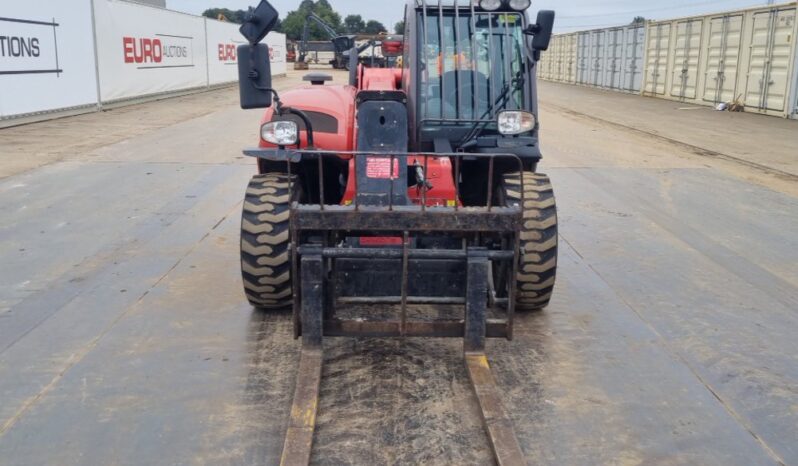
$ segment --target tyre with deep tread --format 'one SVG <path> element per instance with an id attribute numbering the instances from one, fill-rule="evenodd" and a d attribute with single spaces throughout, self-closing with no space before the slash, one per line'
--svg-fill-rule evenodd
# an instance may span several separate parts
<path id="1" fill-rule="evenodd" d="M 248 186 L 243 208 L 241 231 L 241 261 L 244 290 L 249 301 L 254 307 L 261 309 L 282 309 L 290 307 L 292 303 L 291 250 L 290 249 L 291 237 L 289 229 L 290 219 L 290 202 L 297 199 L 301 190 L 295 176 L 290 184 L 288 174 L 272 174 L 253 176 Z"/>
<path id="2" fill-rule="evenodd" d="M 518 274 L 516 278 L 516 309 L 522 311 L 531 311 L 545 308 L 551 300 L 556 279 L 558 236 L 557 214 L 555 197 L 549 177 L 544 174 L 529 172 L 516 172 L 503 175 L 501 188 L 505 206 L 519 206 L 522 201 L 521 190 L 523 185 L 523 223 L 520 236 L 520 260 Z"/>

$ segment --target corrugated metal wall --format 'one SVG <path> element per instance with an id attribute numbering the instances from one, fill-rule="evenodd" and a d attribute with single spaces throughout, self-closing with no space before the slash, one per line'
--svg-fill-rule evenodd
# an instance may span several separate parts
<path id="1" fill-rule="evenodd" d="M 619 27 L 585 31 L 555 36 L 549 51 L 544 54 L 540 77 L 547 80 L 584 85 L 703 105 L 737 101 L 745 105 L 746 111 L 781 116 L 798 118 L 798 48 L 796 44 L 798 3 L 792 3 L 661 21 L 651 21 L 645 25 Z"/>

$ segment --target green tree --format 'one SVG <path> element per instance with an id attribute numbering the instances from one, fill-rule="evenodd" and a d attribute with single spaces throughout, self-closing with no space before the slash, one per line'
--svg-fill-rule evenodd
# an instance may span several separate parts
<path id="1" fill-rule="evenodd" d="M 348 15 L 344 20 L 344 26 L 347 32 L 351 34 L 356 34 L 365 32 L 366 27 L 366 23 L 363 19 L 361 15 Z"/>
<path id="2" fill-rule="evenodd" d="M 394 33 L 400 35 L 404 34 L 405 26 L 405 21 L 403 20 L 401 21 L 396 23 L 394 27 Z"/>
<path id="3" fill-rule="evenodd" d="M 636 16 L 631 23 L 631 25 L 643 24 L 647 21 L 646 20 L 644 17 L 640 16 Z"/>
<path id="4" fill-rule="evenodd" d="M 380 22 L 375 20 L 369 20 L 366 24 L 365 32 L 368 34 L 374 35 L 378 34 L 382 32 L 387 32 L 387 28 Z"/>

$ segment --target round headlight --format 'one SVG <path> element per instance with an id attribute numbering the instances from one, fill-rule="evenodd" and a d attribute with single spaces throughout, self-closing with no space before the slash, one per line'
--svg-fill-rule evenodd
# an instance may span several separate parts
<path id="1" fill-rule="evenodd" d="M 525 133 L 533 130 L 536 125 L 536 118 L 534 114 L 523 111 L 503 111 L 498 114 L 498 131 L 503 135 L 515 135 Z"/>
<path id="2" fill-rule="evenodd" d="M 510 0 L 509 5 L 513 10 L 519 11 L 523 11 L 527 9 L 531 6 L 531 0 Z"/>
<path id="3" fill-rule="evenodd" d="M 261 135 L 262 139 L 272 144 L 282 146 L 298 144 L 299 133 L 297 124 L 293 121 L 273 121 L 263 125 L 261 128 Z"/>
<path id="4" fill-rule="evenodd" d="M 502 0 L 481 0 L 479 4 L 482 9 L 488 11 L 494 11 L 500 8 L 502 4 Z"/>

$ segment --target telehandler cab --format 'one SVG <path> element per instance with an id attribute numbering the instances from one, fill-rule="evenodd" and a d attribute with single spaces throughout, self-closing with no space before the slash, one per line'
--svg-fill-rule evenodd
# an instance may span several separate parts
<path id="1" fill-rule="evenodd" d="M 268 48 L 260 42 L 276 23 L 278 12 L 264 0 L 247 17 L 240 30 L 250 43 L 238 47 L 241 108 L 267 108 L 261 126 L 259 146 L 243 152 L 257 159 L 258 171 L 247 188 L 242 221 L 241 258 L 244 287 L 250 303 L 258 309 L 293 308 L 294 336 L 302 338 L 300 367 L 282 458 L 283 465 L 309 463 L 323 359 L 323 336 L 412 337 L 463 337 L 466 366 L 478 399 L 494 456 L 499 464 L 524 464 L 523 454 L 502 404 L 484 352 L 486 337 L 512 338 L 515 312 L 543 309 L 552 298 L 557 262 L 557 214 L 550 178 L 536 171 L 541 158 L 537 112 L 536 66 L 542 51 L 548 49 L 555 13 L 541 10 L 534 25 L 527 22 L 530 0 L 408 0 L 405 10 L 405 27 L 400 69 L 368 68 L 357 64 L 357 53 L 351 53 L 349 83 L 329 86 L 330 75 L 307 74 L 308 86 L 278 94 L 272 89 Z M 350 320 L 341 317 L 372 305 L 396 310 L 396 319 L 378 319 L 373 312 Z M 460 317 L 442 320 L 423 312 L 431 306 L 457 310 Z"/>

